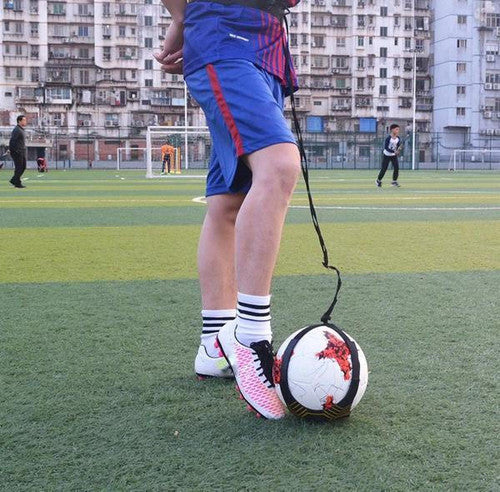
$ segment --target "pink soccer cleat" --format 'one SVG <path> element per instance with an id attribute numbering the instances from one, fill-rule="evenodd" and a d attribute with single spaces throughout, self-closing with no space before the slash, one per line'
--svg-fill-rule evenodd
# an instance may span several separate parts
<path id="1" fill-rule="evenodd" d="M 274 357 L 271 344 L 265 340 L 253 343 L 248 347 L 240 343 L 236 337 L 236 320 L 227 323 L 220 329 L 217 339 L 219 343 L 219 347 L 231 367 L 237 382 L 237 390 L 248 405 L 249 410 L 254 411 L 258 417 L 263 417 L 269 419 L 281 419 L 285 414 L 285 408 L 276 393 L 273 376 Z"/>

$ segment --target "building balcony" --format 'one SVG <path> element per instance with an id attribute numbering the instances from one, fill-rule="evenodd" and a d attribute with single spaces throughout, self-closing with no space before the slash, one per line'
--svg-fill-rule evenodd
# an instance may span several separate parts
<path id="1" fill-rule="evenodd" d="M 351 107 L 350 105 L 340 104 L 332 104 L 330 108 L 331 111 L 337 113 L 341 112 L 346 113 L 350 113 L 351 111 Z"/>
<path id="2" fill-rule="evenodd" d="M 88 66 L 94 66 L 94 57 L 86 58 L 80 58 L 75 55 L 69 55 L 62 57 L 55 55 L 49 53 L 49 58 L 47 63 L 47 67 L 55 66 L 57 67 Z"/>
<path id="3" fill-rule="evenodd" d="M 416 106 L 416 111 L 423 112 L 429 112 L 433 110 L 433 105 L 431 104 L 421 104 L 417 103 Z"/>

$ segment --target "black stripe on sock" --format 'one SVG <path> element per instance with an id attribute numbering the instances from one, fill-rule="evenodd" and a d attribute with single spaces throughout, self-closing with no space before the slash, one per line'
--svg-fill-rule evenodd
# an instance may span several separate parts
<path id="1" fill-rule="evenodd" d="M 203 321 L 230 321 L 236 318 L 234 317 L 210 317 L 202 316 Z"/>
<path id="2" fill-rule="evenodd" d="M 208 334 L 219 333 L 219 330 L 202 330 L 202 334 Z"/>
<path id="3" fill-rule="evenodd" d="M 270 309 L 270 304 L 264 305 L 259 305 L 246 303 L 239 301 L 238 300 L 238 304 L 244 307 L 249 308 L 261 310 L 264 309 Z"/>
<path id="4" fill-rule="evenodd" d="M 263 317 L 270 316 L 270 311 L 265 312 L 261 313 L 257 312 L 249 311 L 238 309 L 238 315 L 240 315 L 242 313 L 247 315 L 259 317 Z"/>

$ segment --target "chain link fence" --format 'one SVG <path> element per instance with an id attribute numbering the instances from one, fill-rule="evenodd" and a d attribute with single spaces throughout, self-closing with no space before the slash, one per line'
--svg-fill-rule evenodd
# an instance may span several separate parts
<path id="1" fill-rule="evenodd" d="M 32 129 L 26 128 L 28 151 L 28 167 L 35 167 L 36 157 L 46 157 L 50 168 L 81 168 L 114 169 L 116 165 L 117 148 L 131 149 L 127 155 L 136 156 L 125 167 L 132 169 L 145 169 L 144 153 L 141 149 L 146 147 L 145 131 L 135 128 L 103 129 L 86 127 L 70 128 L 52 127 Z M 459 154 L 455 161 L 458 170 L 500 170 L 500 135 L 469 134 L 451 140 L 449 134 L 433 132 L 417 132 L 415 144 L 415 169 L 453 169 L 455 150 L 468 150 Z M 311 169 L 376 169 L 380 166 L 385 134 L 345 132 L 331 132 L 329 133 L 304 133 L 304 139 L 306 151 Z M 200 135 L 199 139 L 190 137 L 189 154 L 197 157 L 189 162 L 189 168 L 202 169 L 208 166 L 211 148 L 210 138 Z M 400 159 L 401 169 L 412 169 L 412 134 L 402 135 L 404 146 Z M 0 131 L 0 160 L 6 168 L 12 165 L 6 150 L 12 128 L 2 127 Z M 168 143 L 182 149 L 184 139 L 181 135 L 169 137 L 177 140 Z M 445 144 L 453 140 L 453 145 Z"/>

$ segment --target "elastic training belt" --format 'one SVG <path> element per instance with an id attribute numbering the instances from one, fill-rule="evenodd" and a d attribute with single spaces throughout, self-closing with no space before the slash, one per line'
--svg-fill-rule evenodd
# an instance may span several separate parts
<path id="1" fill-rule="evenodd" d="M 261 10 L 267 12 L 272 15 L 278 18 L 281 23 L 285 14 L 285 5 L 279 0 L 187 0 L 187 3 L 202 2 L 208 2 L 221 4 L 226 6 L 237 5 Z"/>
<path id="2" fill-rule="evenodd" d="M 337 282 L 333 300 L 325 313 L 321 317 L 322 323 L 327 324 L 330 320 L 334 309 L 337 303 L 339 294 L 342 284 L 340 272 L 336 266 L 330 264 L 328 251 L 321 229 L 314 204 L 309 181 L 309 169 L 307 156 L 304 145 L 302 132 L 296 111 L 292 72 L 292 60 L 288 44 L 289 32 L 289 28 L 286 16 L 284 18 L 286 30 L 286 39 L 284 42 L 284 49 L 286 60 L 286 81 L 290 94 L 292 115 L 301 161 L 301 168 L 307 192 L 310 213 L 313 225 L 316 232 L 323 256 L 322 264 L 325 269 L 335 272 L 337 278 Z"/>

